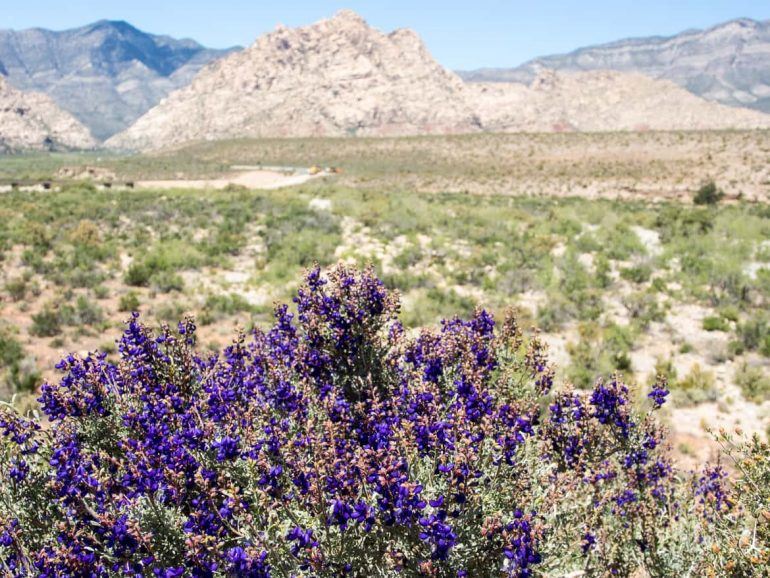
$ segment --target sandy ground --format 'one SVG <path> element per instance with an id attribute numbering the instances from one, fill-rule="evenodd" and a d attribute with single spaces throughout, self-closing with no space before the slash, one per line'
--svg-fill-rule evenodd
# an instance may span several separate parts
<path id="1" fill-rule="evenodd" d="M 308 173 L 290 173 L 260 169 L 258 170 L 250 170 L 234 173 L 230 176 L 207 180 L 186 180 L 182 179 L 170 180 L 155 180 L 139 181 L 135 183 L 135 187 L 141 189 L 167 190 L 172 189 L 211 189 L 220 190 L 232 186 L 240 186 L 252 189 L 272 190 L 302 184 L 323 175 L 323 173 L 312 175 Z"/>

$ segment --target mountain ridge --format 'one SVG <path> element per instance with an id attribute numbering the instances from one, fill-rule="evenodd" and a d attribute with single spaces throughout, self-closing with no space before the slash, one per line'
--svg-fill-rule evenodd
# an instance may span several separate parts
<path id="1" fill-rule="evenodd" d="M 149 34 L 122 20 L 100 20 L 81 27 L 57 31 L 40 28 L 20 30 L 0 30 L 0 72 L 16 89 L 46 93 L 63 108 L 87 125 L 97 138 L 104 139 L 124 129 L 173 90 L 187 84 L 198 71 L 210 62 L 232 51 L 209 49 L 190 39 L 175 39 L 169 36 Z"/>
<path id="2" fill-rule="evenodd" d="M 621 72 L 638 72 L 656 79 L 670 80 L 702 98 L 735 107 L 747 107 L 770 113 L 770 20 L 756 20 L 748 18 L 737 18 L 703 29 L 691 29 L 669 36 L 634 37 L 578 48 L 570 52 L 538 57 L 513 68 L 485 68 L 469 71 L 457 71 L 462 79 L 469 81 L 530 83 L 541 68 L 567 72 L 599 70 L 613 70 Z"/>
<path id="3" fill-rule="evenodd" d="M 50 151 L 84 149 L 90 149 L 96 147 L 96 142 L 86 127 L 80 123 L 71 115 L 56 105 L 51 98 L 44 94 L 31 92 L 22 92 L 12 87 L 4 77 L 0 76 L 0 152 L 14 152 L 28 150 Z"/>
<path id="4" fill-rule="evenodd" d="M 527 132 L 550 131 L 672 130 L 770 127 L 770 116 L 756 111 L 733 109 L 698 98 L 668 81 L 650 79 L 640 74 L 595 72 L 568 73 L 540 70 L 530 84 L 466 83 L 436 62 L 416 32 L 404 28 L 385 33 L 369 26 L 363 18 L 350 11 L 341 11 L 332 18 L 296 29 L 279 26 L 275 31 L 259 37 L 248 49 L 226 56 L 200 72 L 188 86 L 175 91 L 126 130 L 107 141 L 107 147 L 135 150 L 171 147 L 187 142 L 248 137 L 379 136 L 467 133 L 485 131 Z"/>
<path id="5" fill-rule="evenodd" d="M 120 148 L 145 148 L 153 143 L 175 144 L 182 140 L 207 140 L 245 136 L 322 136 L 443 134 L 478 130 L 478 119 L 463 97 L 464 85 L 458 76 L 437 64 L 415 31 L 400 29 L 387 33 L 372 28 L 355 12 L 342 10 L 333 17 L 299 28 L 278 27 L 272 32 L 261 36 L 249 47 L 217 61 L 196 76 L 190 85 L 173 93 L 124 132 L 109 140 L 108 145 Z"/>

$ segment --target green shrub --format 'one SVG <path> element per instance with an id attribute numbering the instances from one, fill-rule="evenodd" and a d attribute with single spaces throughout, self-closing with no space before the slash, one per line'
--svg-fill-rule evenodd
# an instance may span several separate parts
<path id="1" fill-rule="evenodd" d="M 22 301 L 27 295 L 29 287 L 29 279 L 25 276 L 9 279 L 5 285 L 5 290 L 13 301 Z"/>
<path id="2" fill-rule="evenodd" d="M 643 264 L 621 269 L 620 274 L 621 278 L 637 284 L 644 283 L 650 280 L 652 274 L 652 270 L 650 266 L 646 264 Z"/>
<path id="3" fill-rule="evenodd" d="M 659 322 L 665 320 L 665 312 L 662 310 L 654 293 L 646 292 L 638 292 L 622 297 L 622 302 L 635 324 L 640 328 L 645 329 L 653 322 Z"/>
<path id="4" fill-rule="evenodd" d="M 630 353 L 634 343 L 633 329 L 613 324 L 603 327 L 594 322 L 583 322 L 578 326 L 579 338 L 578 343 L 569 343 L 567 348 L 571 361 L 567 371 L 568 378 L 575 385 L 581 388 L 587 388 L 592 386 L 600 376 L 607 376 L 617 372 L 629 372 L 633 369 Z"/>
<path id="5" fill-rule="evenodd" d="M 119 312 L 131 312 L 138 311 L 140 306 L 140 302 L 138 294 L 134 291 L 129 291 L 120 297 L 118 307 Z"/>
<path id="6" fill-rule="evenodd" d="M 715 386 L 715 379 L 713 373 L 703 370 L 699 364 L 695 363 L 691 368 L 689 373 L 681 379 L 669 384 L 675 404 L 681 406 L 686 406 L 695 405 L 706 402 L 712 402 L 717 400 L 719 396 Z"/>
<path id="7" fill-rule="evenodd" d="M 700 494 L 700 502 L 711 530 L 707 539 L 712 544 L 704 550 L 706 561 L 702 576 L 745 578 L 765 578 L 769 575 L 770 551 L 770 444 L 758 434 L 750 436 L 739 431 L 734 434 L 721 430 L 715 438 L 721 450 L 727 457 L 728 463 L 736 465 L 740 475 L 730 476 L 718 464 L 707 469 L 696 484 Z"/>
<path id="8" fill-rule="evenodd" d="M 163 270 L 154 273 L 150 278 L 150 283 L 151 287 L 162 293 L 168 293 L 172 291 L 182 291 L 184 288 L 184 281 L 180 275 L 171 271 Z"/>
<path id="9" fill-rule="evenodd" d="M 225 316 L 229 316 L 244 312 L 254 313 L 261 309 L 252 305 L 241 295 L 233 293 L 228 295 L 209 295 L 198 318 L 201 325 L 207 325 Z"/>
<path id="10" fill-rule="evenodd" d="M 74 310 L 74 316 L 68 320 L 70 325 L 94 325 L 101 322 L 104 317 L 102 310 L 97 304 L 93 303 L 85 295 L 81 295 L 77 298 Z"/>
<path id="11" fill-rule="evenodd" d="M 144 263 L 140 262 L 133 262 L 128 268 L 125 274 L 124 279 L 127 285 L 135 287 L 144 287 L 148 286 L 152 273 L 151 269 Z"/>
<path id="12" fill-rule="evenodd" d="M 99 285 L 93 288 L 94 295 L 97 299 L 102 300 L 106 299 L 110 296 L 110 292 L 109 288 L 103 285 Z"/>
<path id="13" fill-rule="evenodd" d="M 703 319 L 702 325 L 704 330 L 709 332 L 718 331 L 724 332 L 729 331 L 730 327 L 728 321 L 722 317 L 718 316 L 708 316 Z"/>
<path id="14" fill-rule="evenodd" d="M 7 367 L 18 362 L 23 358 L 24 354 L 23 348 L 20 342 L 16 338 L 10 328 L 3 324 L 0 327 L 0 367 Z"/>
<path id="15" fill-rule="evenodd" d="M 700 188 L 696 193 L 692 201 L 697 205 L 715 205 L 724 197 L 724 193 L 717 186 L 713 181 L 709 181 L 702 186 Z"/>
<path id="16" fill-rule="evenodd" d="M 720 309 L 719 313 L 723 319 L 736 323 L 739 321 L 739 317 L 740 313 L 737 307 L 733 305 L 729 305 Z"/>
<path id="17" fill-rule="evenodd" d="M 608 258 L 605 255 L 601 254 L 595 258 L 595 274 L 596 282 L 598 287 L 604 289 L 608 288 L 612 283 L 612 279 L 611 274 L 612 268 Z"/>
<path id="18" fill-rule="evenodd" d="M 758 314 L 753 316 L 744 323 L 739 323 L 736 328 L 737 339 L 731 345 L 731 349 L 737 354 L 741 354 L 745 351 L 757 351 L 766 356 L 770 357 L 770 324 L 765 314 Z"/>
<path id="19" fill-rule="evenodd" d="M 19 393 L 30 392 L 34 392 L 41 383 L 42 378 L 33 357 L 25 357 L 7 368 L 6 373 L 6 379 L 13 392 Z"/>
<path id="20" fill-rule="evenodd" d="M 735 372 L 734 380 L 736 385 L 739 386 L 743 394 L 746 399 L 760 403 L 770 398 L 770 377 L 759 367 L 750 366 L 744 362 Z"/>
<path id="21" fill-rule="evenodd" d="M 140 260 L 134 261 L 127 270 L 124 279 L 129 286 L 140 287 L 146 287 L 151 285 L 163 292 L 183 289 L 183 280 L 177 275 L 177 271 L 187 269 L 194 269 L 202 265 L 204 261 L 202 254 L 191 245 L 178 240 L 162 242 L 151 250 L 149 254 Z"/>
<path id="22" fill-rule="evenodd" d="M 62 330 L 59 313 L 49 304 L 43 307 L 38 313 L 32 315 L 32 325 L 29 332 L 34 336 L 41 337 L 54 337 L 60 334 Z"/>

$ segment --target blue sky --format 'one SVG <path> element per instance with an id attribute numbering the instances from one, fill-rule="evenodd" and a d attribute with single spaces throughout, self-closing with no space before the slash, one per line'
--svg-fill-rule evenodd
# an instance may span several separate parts
<path id="1" fill-rule="evenodd" d="M 668 35 L 690 28 L 702 28 L 736 17 L 770 19 L 770 0 L 560 0 L 521 1 L 515 0 L 476 0 L 463 2 L 451 0 L 392 0 L 385 2 L 306 0 L 277 1 L 243 0 L 187 0 L 181 1 L 143 0 L 26 0 L 19 2 L 6 0 L 0 12 L 0 28 L 40 27 L 58 29 L 73 27 L 104 18 L 125 20 L 146 31 L 193 38 L 209 46 L 249 45 L 258 35 L 273 29 L 277 23 L 293 26 L 308 24 L 344 8 L 356 10 L 374 26 L 383 30 L 405 27 L 413 28 L 421 35 L 436 58 L 445 66 L 456 69 L 475 68 L 485 66 L 513 66 L 536 56 L 568 51 L 581 46 L 633 36 Z"/>

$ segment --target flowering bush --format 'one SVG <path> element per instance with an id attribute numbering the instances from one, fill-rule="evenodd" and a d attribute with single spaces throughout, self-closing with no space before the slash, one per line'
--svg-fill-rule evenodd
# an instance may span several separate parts
<path id="1" fill-rule="evenodd" d="M 770 446 L 756 435 L 748 438 L 740 432 L 735 436 L 722 430 L 716 438 L 729 462 L 740 474 L 733 483 L 720 465 L 706 468 L 697 483 L 695 493 L 698 505 L 709 524 L 708 533 L 711 543 L 707 551 L 707 561 L 704 568 L 704 574 L 709 577 L 728 576 L 770 576 Z"/>
<path id="2" fill-rule="evenodd" d="M 616 377 L 597 383 L 592 391 L 553 390 L 553 373 L 538 335 L 525 338 L 511 315 L 498 324 L 483 310 L 469 320 L 449 319 L 437 330 L 409 336 L 398 322 L 399 300 L 368 270 L 360 272 L 340 266 L 324 277 L 317 268 L 310 271 L 295 300 L 296 314 L 279 305 L 272 328 L 239 338 L 219 356 L 203 357 L 197 353 L 194 321 L 154 334 L 133 315 L 119 343 L 119 362 L 100 354 L 67 357 L 58 367 L 66 373 L 58 384 L 43 386 L 40 403 L 49 423 L 44 426 L 4 408 L 0 414 L 0 562 L 7 576 L 76 577 L 129 576 L 173 577 L 406 576 L 466 577 L 529 577 L 580 571 L 592 576 L 627 576 L 641 568 L 654 577 L 685 573 L 694 567 L 699 530 L 668 459 L 662 432 L 652 415 L 669 394 L 663 381 L 657 382 L 644 406 L 634 409 L 628 388 Z"/>

